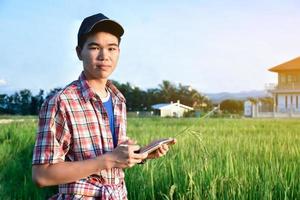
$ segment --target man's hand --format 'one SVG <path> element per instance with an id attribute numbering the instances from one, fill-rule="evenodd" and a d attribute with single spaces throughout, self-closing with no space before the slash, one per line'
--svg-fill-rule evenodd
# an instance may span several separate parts
<path id="1" fill-rule="evenodd" d="M 149 154 L 148 155 L 147 159 L 153 159 L 161 157 L 165 155 L 166 155 L 169 150 L 169 146 L 172 145 L 174 145 L 176 143 L 176 139 L 174 139 L 171 143 L 167 144 L 165 144 L 161 145 L 158 149 L 153 152 Z M 154 140 L 153 143 L 155 142 Z"/>
<path id="2" fill-rule="evenodd" d="M 124 168 L 128 168 L 132 167 L 136 164 L 140 163 L 145 159 L 148 157 L 148 153 L 139 154 L 133 152 L 140 149 L 140 145 L 136 145 L 136 141 L 130 140 L 130 139 L 125 142 L 117 146 L 110 154 L 111 156 L 110 155 L 112 166 L 109 167 Z"/>
<path id="3" fill-rule="evenodd" d="M 148 156 L 148 154 L 137 154 L 133 152 L 141 148 L 132 140 L 128 140 L 120 145 L 111 152 L 104 154 L 93 159 L 84 160 L 71 162 L 61 162 L 53 164 L 32 165 L 32 179 L 37 185 L 41 187 L 62 184 L 73 182 L 82 178 L 85 178 L 90 175 L 100 173 L 98 172 L 105 169 L 118 168 L 126 168 L 131 167 L 140 162 Z"/>

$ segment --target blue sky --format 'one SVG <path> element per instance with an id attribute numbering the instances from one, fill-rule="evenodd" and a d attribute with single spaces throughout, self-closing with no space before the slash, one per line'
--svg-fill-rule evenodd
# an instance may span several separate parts
<path id="1" fill-rule="evenodd" d="M 82 70 L 82 66 L 75 53 L 77 31 L 83 18 L 96 13 L 101 12 L 122 24 L 125 29 L 125 33 L 121 45 L 121 54 L 118 67 L 111 78 L 120 82 L 129 82 L 144 89 L 156 87 L 164 80 L 190 85 L 201 92 L 233 92 L 264 89 L 266 83 L 276 82 L 276 75 L 266 70 L 271 67 L 296 57 L 300 55 L 300 2 L 295 0 L 249 1 L 175 1 L 163 0 L 141 1 L 50 1 L 26 1 L 0 0 L 0 21 L 1 27 L 0 38 L 0 93 L 26 88 L 30 89 L 35 93 L 40 89 L 48 90 L 57 87 L 62 87 L 78 77 Z"/>

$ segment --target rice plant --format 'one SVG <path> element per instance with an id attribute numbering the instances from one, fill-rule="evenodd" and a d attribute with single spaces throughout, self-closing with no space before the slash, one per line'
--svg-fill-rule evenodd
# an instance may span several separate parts
<path id="1" fill-rule="evenodd" d="M 126 170 L 126 182 L 129 199 L 137 200 L 150 199 L 162 199 L 171 200 L 180 199 L 184 200 L 193 199 L 300 199 L 300 124 L 298 120 L 282 120 L 266 119 L 262 120 L 244 119 L 194 119 L 128 118 L 128 135 L 138 141 L 140 145 L 146 145 L 152 140 L 161 138 L 176 137 L 177 141 L 165 157 L 148 161 L 143 165 L 139 165 Z M 0 199 L 45 199 L 56 192 L 56 187 L 38 189 L 31 181 L 31 162 L 37 122 L 30 119 L 25 120 L 7 124 L 0 124 Z"/>

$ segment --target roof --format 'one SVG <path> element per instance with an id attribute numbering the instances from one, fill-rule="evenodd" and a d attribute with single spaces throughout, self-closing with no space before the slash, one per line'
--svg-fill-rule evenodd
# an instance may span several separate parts
<path id="1" fill-rule="evenodd" d="M 193 110 L 193 108 L 179 103 L 175 103 L 169 104 L 171 103 L 160 103 L 162 104 L 157 104 L 150 106 L 154 109 L 156 109 L 160 110 L 165 109 L 171 106 L 176 106 L 184 108 L 189 110 Z"/>
<path id="2" fill-rule="evenodd" d="M 151 106 L 151 108 L 155 109 L 159 109 L 168 105 L 170 104 L 168 103 L 162 103 L 160 104 L 156 104 Z"/>
<path id="3" fill-rule="evenodd" d="M 293 70 L 300 70 L 300 57 L 296 57 L 298 58 L 295 58 L 291 60 L 276 66 L 269 69 L 267 70 L 274 72 L 290 71 Z"/>

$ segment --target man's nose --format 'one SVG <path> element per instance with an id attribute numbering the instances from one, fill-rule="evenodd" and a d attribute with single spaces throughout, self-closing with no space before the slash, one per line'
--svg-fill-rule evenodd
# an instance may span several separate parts
<path id="1" fill-rule="evenodd" d="M 98 59 L 101 60 L 106 60 L 108 57 L 108 51 L 107 50 L 103 48 L 104 49 L 100 49 L 98 56 Z"/>

